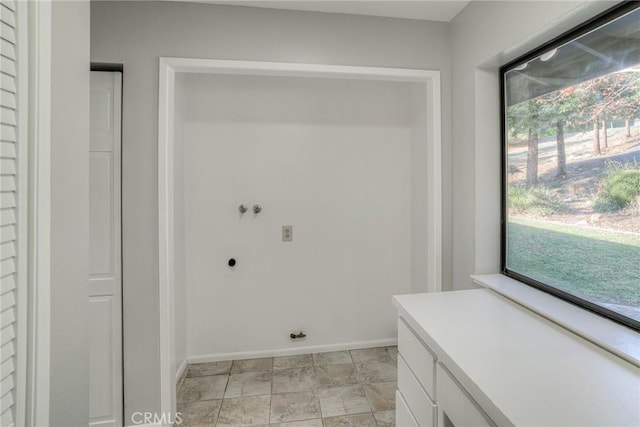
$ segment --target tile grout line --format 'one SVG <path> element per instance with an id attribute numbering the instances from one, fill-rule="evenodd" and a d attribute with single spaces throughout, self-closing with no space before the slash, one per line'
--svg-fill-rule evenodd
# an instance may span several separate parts
<path id="1" fill-rule="evenodd" d="M 270 383 L 271 387 L 270 388 L 271 392 L 269 395 L 269 406 L 268 421 L 268 425 L 271 426 L 271 416 L 273 401 L 273 382 L 275 367 L 275 358 L 276 357 L 272 358 L 271 368 L 271 379 Z"/>
<path id="2" fill-rule="evenodd" d="M 220 415 L 222 411 L 222 407 L 224 402 L 224 398 L 226 394 L 227 389 L 229 385 L 231 373 L 231 371 L 233 364 L 233 360 L 232 363 L 230 367 L 229 368 L 229 372 L 227 376 L 227 380 L 225 386 L 220 403 L 220 407 L 218 411 L 214 425 L 214 427 L 216 427 L 218 423 Z"/>
<path id="3" fill-rule="evenodd" d="M 374 420 L 376 427 L 379 427 L 376 420 L 374 415 L 373 408 L 370 401 L 365 389 L 365 384 L 362 383 L 360 376 L 360 375 L 354 360 L 354 367 L 357 376 L 358 382 L 365 396 L 365 399 L 369 408 L 371 416 Z"/>
<path id="4" fill-rule="evenodd" d="M 273 406 L 273 388 L 274 376 L 274 372 L 272 369 L 271 373 L 270 392 L 269 414 L 269 427 L 271 424 L 271 414 Z"/>
<path id="5" fill-rule="evenodd" d="M 324 418 L 321 401 L 320 398 L 320 386 L 318 381 L 318 377 L 315 362 L 312 355 L 312 366 L 316 388 L 316 397 L 320 411 L 320 415 L 321 423 Z"/>

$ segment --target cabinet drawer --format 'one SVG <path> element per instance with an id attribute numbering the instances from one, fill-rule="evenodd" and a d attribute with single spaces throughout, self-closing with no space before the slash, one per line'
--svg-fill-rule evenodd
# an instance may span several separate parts
<path id="1" fill-rule="evenodd" d="M 451 376 L 448 371 L 438 364 L 437 368 L 438 388 L 438 405 L 456 427 L 474 426 L 475 427 L 491 427 L 493 425 L 478 407 L 471 397 L 467 394 Z"/>
<path id="2" fill-rule="evenodd" d="M 406 402 L 411 412 L 414 416 L 419 426 L 424 427 L 431 427 L 436 425 L 435 418 L 437 411 L 435 405 L 420 385 L 415 377 L 411 372 L 405 362 L 402 355 L 398 359 L 398 387 Z"/>
<path id="3" fill-rule="evenodd" d="M 432 400 L 438 400 L 434 393 L 434 385 L 435 363 L 434 358 L 431 353 L 421 341 L 420 342 L 402 318 L 398 318 L 398 350 L 417 379 Z"/>
<path id="4" fill-rule="evenodd" d="M 416 421 L 410 411 L 402 395 L 399 391 L 396 391 L 396 427 L 420 427 Z"/>

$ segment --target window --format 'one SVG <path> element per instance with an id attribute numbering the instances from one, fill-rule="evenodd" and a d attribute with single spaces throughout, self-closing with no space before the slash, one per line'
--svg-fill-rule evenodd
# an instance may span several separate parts
<path id="1" fill-rule="evenodd" d="M 505 274 L 634 328 L 640 330 L 640 8 L 638 2 L 625 2 L 619 6 L 501 68 L 503 174 L 502 267 Z"/>

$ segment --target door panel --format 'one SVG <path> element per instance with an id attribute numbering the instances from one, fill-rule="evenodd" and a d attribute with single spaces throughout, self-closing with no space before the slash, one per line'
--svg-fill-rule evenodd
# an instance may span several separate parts
<path id="1" fill-rule="evenodd" d="M 90 211 L 90 234 L 91 238 L 90 253 L 90 269 L 92 276 L 104 276 L 114 278 L 115 276 L 113 261 L 114 256 L 113 241 L 115 232 L 114 228 L 113 199 L 114 166 L 112 160 L 112 152 L 91 152 L 90 154 L 90 192 L 91 196 Z"/>
<path id="2" fill-rule="evenodd" d="M 112 350 L 114 333 L 113 328 L 113 305 L 111 296 L 93 297 L 89 300 L 91 304 L 90 323 L 90 345 L 93 352 L 90 362 L 90 370 L 91 374 L 90 381 L 90 406 L 92 419 L 98 419 L 109 420 L 114 406 L 112 389 L 114 384 L 112 372 L 113 360 L 113 354 Z"/>
<path id="3" fill-rule="evenodd" d="M 90 272 L 89 285 L 90 325 L 90 425 L 123 426 L 122 311 L 121 237 L 121 72 L 91 72 L 91 123 L 90 158 Z"/>

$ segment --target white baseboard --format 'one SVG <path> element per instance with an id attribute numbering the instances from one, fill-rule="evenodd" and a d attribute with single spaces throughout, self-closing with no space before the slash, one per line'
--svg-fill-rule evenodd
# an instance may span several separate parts
<path id="1" fill-rule="evenodd" d="M 176 384 L 178 384 L 182 378 L 183 375 L 188 365 L 188 362 L 186 358 L 182 361 L 176 372 L 176 379 L 175 377 Z"/>
<path id="2" fill-rule="evenodd" d="M 188 357 L 188 364 L 232 360 L 238 360 L 271 357 L 295 355 L 313 353 L 321 353 L 345 350 L 352 350 L 366 348 L 384 347 L 397 345 L 397 338 L 379 340 L 352 342 L 335 344 L 312 346 L 304 346 L 292 348 L 287 348 L 267 350 L 212 354 L 191 356 Z"/>

